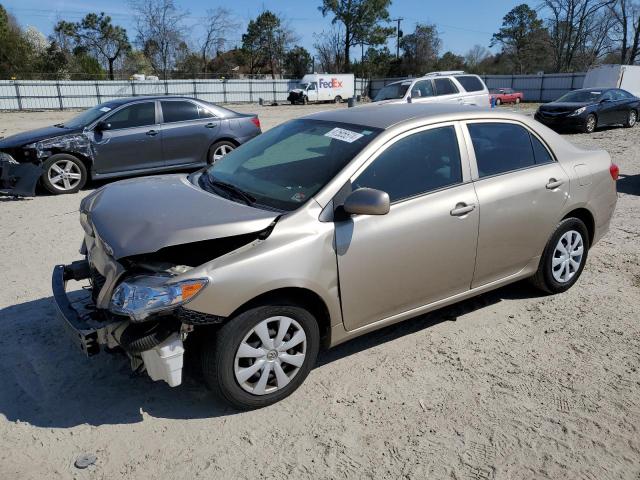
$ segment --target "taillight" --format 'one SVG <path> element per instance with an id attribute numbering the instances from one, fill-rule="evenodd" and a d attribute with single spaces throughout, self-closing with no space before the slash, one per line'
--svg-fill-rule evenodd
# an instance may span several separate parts
<path id="1" fill-rule="evenodd" d="M 261 126 L 259 118 L 256 116 L 251 118 L 251 122 L 259 129 L 261 128 Z"/>
<path id="2" fill-rule="evenodd" d="M 612 178 L 615 181 L 617 181 L 619 176 L 619 167 L 614 163 L 612 163 L 609 170 Z"/>

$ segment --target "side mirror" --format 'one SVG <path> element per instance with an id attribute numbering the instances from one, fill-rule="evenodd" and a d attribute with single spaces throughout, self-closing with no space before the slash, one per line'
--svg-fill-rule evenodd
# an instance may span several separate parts
<path id="1" fill-rule="evenodd" d="M 102 122 L 103 121 L 96 123 L 95 130 L 98 131 L 102 131 L 109 130 L 111 129 L 111 125 L 110 123 Z"/>
<path id="2" fill-rule="evenodd" d="M 390 199 L 387 193 L 379 190 L 368 188 L 361 188 L 354 191 L 345 199 L 343 207 L 344 211 L 349 214 L 374 215 L 384 215 L 388 213 L 390 209 Z"/>

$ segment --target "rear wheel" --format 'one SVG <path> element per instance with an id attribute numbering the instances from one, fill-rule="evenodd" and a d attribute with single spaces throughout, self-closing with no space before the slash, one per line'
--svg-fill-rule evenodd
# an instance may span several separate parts
<path id="1" fill-rule="evenodd" d="M 595 115 L 593 114 L 589 114 L 586 119 L 585 122 L 583 129 L 585 133 L 593 133 L 595 130 L 597 126 L 597 119 Z"/>
<path id="2" fill-rule="evenodd" d="M 495 103 L 496 106 L 500 106 L 502 102 L 500 98 L 496 98 Z"/>
<path id="3" fill-rule="evenodd" d="M 225 141 L 220 141 L 211 146 L 209 151 L 208 162 L 211 165 L 229 153 L 236 148 L 235 144 L 229 141 L 223 140 Z"/>
<path id="4" fill-rule="evenodd" d="M 202 356 L 203 375 L 208 386 L 218 397 L 239 409 L 261 408 L 283 399 L 295 391 L 302 383 L 315 363 L 319 349 L 320 337 L 317 321 L 309 312 L 300 307 L 267 305 L 251 309 L 236 316 L 223 326 L 203 345 Z"/>
<path id="5" fill-rule="evenodd" d="M 516 105 L 520 103 L 521 101 L 519 97 L 518 97 L 515 99 L 515 103 Z"/>
<path id="6" fill-rule="evenodd" d="M 44 186 L 48 191 L 54 194 L 68 194 L 78 192 L 85 184 L 87 180 L 87 171 L 83 162 L 73 155 L 67 154 L 54 154 L 45 161 L 43 166 L 44 172 L 41 178 Z"/>
<path id="7" fill-rule="evenodd" d="M 632 128 L 637 122 L 637 112 L 634 110 L 630 110 L 628 113 L 624 126 L 627 128 Z"/>
<path id="8" fill-rule="evenodd" d="M 531 282 L 540 289 L 548 293 L 560 293 L 565 291 L 575 284 L 582 272 L 585 265 L 589 248 L 589 235 L 586 226 L 579 218 L 567 218 L 559 223 L 546 246 L 537 271 Z"/>
<path id="9" fill-rule="evenodd" d="M 340 96 L 336 96 L 334 99 L 334 103 L 338 104 L 342 102 L 342 97 Z"/>

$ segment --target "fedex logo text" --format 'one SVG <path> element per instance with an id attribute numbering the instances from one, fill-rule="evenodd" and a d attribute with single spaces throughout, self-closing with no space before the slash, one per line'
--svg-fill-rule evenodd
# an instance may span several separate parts
<path id="1" fill-rule="evenodd" d="M 338 79 L 334 78 L 328 81 L 321 78 L 318 82 L 319 86 L 319 88 L 338 88 L 342 87 L 343 81 L 338 81 Z"/>

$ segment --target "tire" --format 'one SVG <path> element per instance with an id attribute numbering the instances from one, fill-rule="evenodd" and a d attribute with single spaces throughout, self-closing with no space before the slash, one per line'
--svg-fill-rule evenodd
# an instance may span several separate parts
<path id="1" fill-rule="evenodd" d="M 67 154 L 55 154 L 48 158 L 43 165 L 42 183 L 47 190 L 53 194 L 70 194 L 78 192 L 86 183 L 88 178 L 86 167 L 83 162 L 73 155 Z"/>
<path id="2" fill-rule="evenodd" d="M 515 100 L 515 103 L 516 105 L 520 104 L 521 101 L 519 97 L 518 96 Z"/>
<path id="3" fill-rule="evenodd" d="M 584 133 L 589 133 L 589 134 L 594 132 L 597 126 L 597 117 L 593 114 L 589 114 L 585 120 L 585 122 L 583 128 Z"/>
<path id="4" fill-rule="evenodd" d="M 308 102 L 308 98 L 307 96 L 303 96 L 302 101 L 302 105 L 306 105 Z"/>
<path id="5" fill-rule="evenodd" d="M 295 306 L 281 306 L 270 305 L 253 308 L 237 315 L 209 336 L 202 349 L 202 369 L 205 382 L 217 397 L 238 409 L 243 410 L 261 408 L 282 400 L 296 390 L 302 383 L 315 363 L 319 349 L 320 337 L 317 320 L 306 310 Z M 286 326 L 288 320 L 291 320 L 283 340 L 278 344 L 282 346 L 291 341 L 295 342 L 290 349 L 281 352 L 277 346 L 264 348 L 264 344 L 255 332 L 262 325 L 266 325 L 262 332 L 266 332 L 271 340 L 276 341 L 281 322 Z M 238 356 L 242 344 L 249 352 L 248 356 Z M 260 385 L 265 373 L 267 369 L 267 384 Z M 299 367 L 285 361 L 285 355 L 291 361 L 295 360 Z M 247 372 L 255 372 L 246 379 Z M 280 373 L 280 377 L 276 377 L 278 368 Z M 288 377 L 281 377 L 283 372 Z M 282 378 L 284 385 L 280 386 Z M 304 357 L 297 357 L 303 353 Z"/>
<path id="6" fill-rule="evenodd" d="M 502 102 L 500 98 L 496 98 L 495 103 L 496 106 L 500 106 Z"/>
<path id="7" fill-rule="evenodd" d="M 636 110 L 630 110 L 627 115 L 626 122 L 625 120 L 624 127 L 627 128 L 632 128 L 637 122 L 637 120 L 638 114 Z"/>
<path id="8" fill-rule="evenodd" d="M 570 288 L 576 283 L 582 272 L 586 263 L 589 247 L 589 235 L 586 225 L 579 219 L 571 217 L 563 220 L 558 224 L 547 244 L 543 253 L 537 272 L 531 279 L 534 286 L 547 293 L 555 294 L 564 292 Z M 564 255 L 558 248 L 561 242 L 566 247 L 565 241 L 570 237 L 573 241 L 577 241 L 576 233 L 580 238 L 579 248 L 573 250 L 569 247 L 567 257 L 574 261 L 562 261 Z M 560 279 L 564 272 L 566 279 Z M 573 262 L 578 263 L 578 267 L 574 266 Z M 582 252 L 578 258 L 577 252 Z"/>
<path id="9" fill-rule="evenodd" d="M 338 95 L 334 99 L 334 103 L 338 104 L 342 102 L 342 97 Z"/>
<path id="10" fill-rule="evenodd" d="M 214 143 L 210 148 L 207 157 L 207 164 L 212 165 L 217 161 L 237 147 L 237 145 L 230 141 L 225 140 Z"/>

